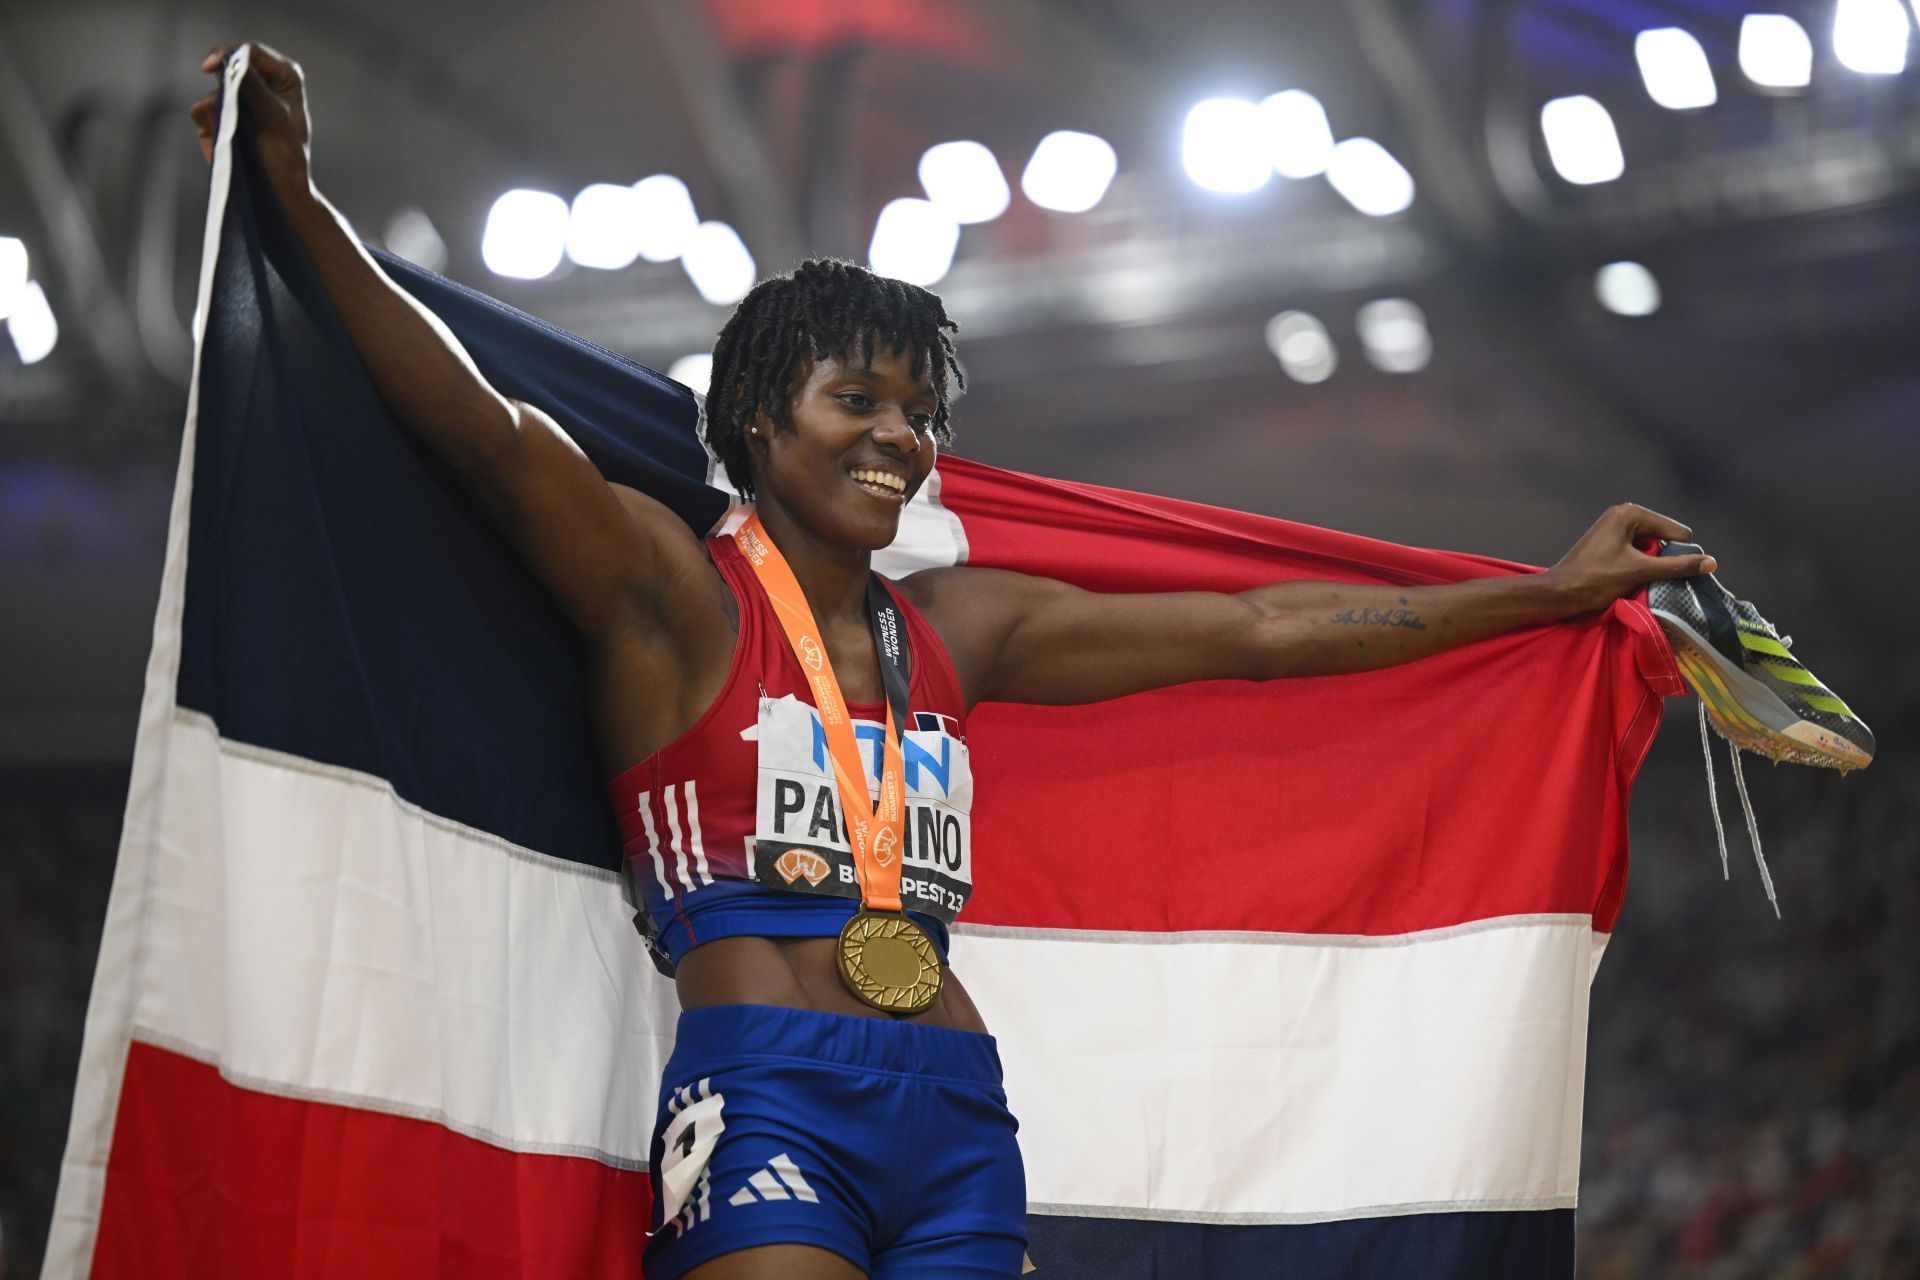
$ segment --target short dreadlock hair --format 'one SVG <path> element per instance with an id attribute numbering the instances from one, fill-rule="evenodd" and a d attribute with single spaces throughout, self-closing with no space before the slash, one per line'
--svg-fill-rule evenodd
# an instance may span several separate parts
<path id="1" fill-rule="evenodd" d="M 938 296 L 921 287 L 877 274 L 847 261 L 814 258 L 802 263 L 789 275 L 764 280 L 742 299 L 721 331 L 715 347 L 704 438 L 737 490 L 750 500 L 754 493 L 745 429 L 760 412 L 780 428 L 789 427 L 795 379 L 806 361 L 863 356 L 868 360 L 881 348 L 905 354 L 915 374 L 926 376 L 938 398 L 931 433 L 942 444 L 951 443 L 948 380 L 963 391 L 965 382 L 950 334 L 958 330 Z"/>

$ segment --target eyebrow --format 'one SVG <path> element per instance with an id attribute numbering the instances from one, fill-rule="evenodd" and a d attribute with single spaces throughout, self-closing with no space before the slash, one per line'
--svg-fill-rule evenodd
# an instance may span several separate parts
<path id="1" fill-rule="evenodd" d="M 837 376 L 855 379 L 870 385 L 878 384 L 882 380 L 880 374 L 876 371 L 855 366 L 844 367 Z M 922 381 L 915 384 L 915 398 L 925 398 L 938 402 L 939 398 L 938 393 L 931 383 Z"/>

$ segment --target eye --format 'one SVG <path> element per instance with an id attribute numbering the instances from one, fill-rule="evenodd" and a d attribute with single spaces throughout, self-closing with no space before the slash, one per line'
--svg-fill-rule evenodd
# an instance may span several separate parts
<path id="1" fill-rule="evenodd" d="M 852 408 L 861 409 L 871 407 L 871 400 L 863 393 L 856 391 L 848 391 L 839 394 L 837 398 L 843 403 Z"/>
<path id="2" fill-rule="evenodd" d="M 934 416 L 928 413 L 919 412 L 909 415 L 908 420 L 917 434 L 924 435 L 933 430 Z"/>

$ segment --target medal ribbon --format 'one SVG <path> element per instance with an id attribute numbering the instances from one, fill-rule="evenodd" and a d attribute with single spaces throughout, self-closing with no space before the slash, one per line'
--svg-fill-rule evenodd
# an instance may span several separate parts
<path id="1" fill-rule="evenodd" d="M 814 704 L 821 718 L 839 792 L 847 840 L 853 855 L 864 908 L 897 913 L 903 910 L 900 896 L 902 839 L 904 828 L 904 774 L 899 719 L 904 716 L 904 681 L 890 681 L 879 802 L 872 802 L 851 721 L 813 614 L 795 575 L 754 512 L 734 534 L 735 541 L 773 605 L 794 653 L 811 685 Z M 885 680 L 889 658 L 877 624 L 875 641 Z M 876 593 L 869 582 L 869 608 L 872 613 Z M 895 611 L 896 634 L 905 639 Z M 897 716 L 894 702 L 903 703 Z M 902 696 L 894 697 L 896 683 Z"/>

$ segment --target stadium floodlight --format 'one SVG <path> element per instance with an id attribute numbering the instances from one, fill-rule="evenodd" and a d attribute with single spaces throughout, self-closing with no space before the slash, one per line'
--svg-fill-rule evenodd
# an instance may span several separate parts
<path id="1" fill-rule="evenodd" d="M 1898 74 L 1905 69 L 1911 21 L 1900 0 L 1840 0 L 1834 13 L 1833 48 L 1837 60 L 1850 69 L 1861 74 L 1885 75 Z"/>
<path id="2" fill-rule="evenodd" d="M 14 237 L 0 236 L 0 320 L 12 314 L 26 290 L 30 277 L 29 256 L 24 242 Z"/>
<path id="3" fill-rule="evenodd" d="M 1265 119 L 1259 106 L 1250 101 L 1236 98 L 1214 98 L 1197 103 L 1186 116 L 1182 136 L 1182 160 L 1188 176 L 1200 187 L 1222 194 L 1243 194 L 1259 189 L 1271 179 L 1274 171 L 1269 152 Z"/>
<path id="4" fill-rule="evenodd" d="M 1595 275 L 1595 292 L 1602 305 L 1615 314 L 1631 317 L 1652 315 L 1660 307 L 1661 295 L 1657 281 L 1648 268 L 1637 262 L 1624 260 L 1606 264 Z"/>
<path id="5" fill-rule="evenodd" d="M 389 251 L 427 270 L 437 272 L 445 270 L 448 259 L 448 250 L 445 241 L 428 215 L 416 206 L 407 205 L 400 208 L 388 219 L 381 238 Z"/>
<path id="6" fill-rule="evenodd" d="M 1020 185 L 1028 198 L 1037 206 L 1058 212 L 1073 213 L 1088 211 L 1100 202 L 1117 172 L 1117 157 L 1111 145 L 1095 135 L 1065 130 L 1049 133 L 1040 141 L 1023 172 Z"/>
<path id="7" fill-rule="evenodd" d="M 949 271 L 960 234 L 959 223 L 932 202 L 913 198 L 899 198 L 888 203 L 879 214 L 869 250 L 869 264 L 876 273 L 926 287 L 937 283 Z"/>
<path id="8" fill-rule="evenodd" d="M 1383 217 L 1399 213 L 1411 205 L 1415 191 L 1413 176 L 1379 143 L 1369 138 L 1357 137 L 1340 142 L 1333 148 L 1326 171 L 1329 182 L 1354 208 L 1370 216 Z"/>
<path id="9" fill-rule="evenodd" d="M 666 373 L 668 377 L 685 385 L 703 397 L 707 394 L 711 381 L 713 365 L 712 353 L 695 353 L 683 356 L 674 361 Z"/>
<path id="10" fill-rule="evenodd" d="M 1624 158 L 1611 116 L 1601 103 L 1586 94 L 1553 99 L 1541 109 L 1541 126 L 1553 167 L 1565 181 L 1577 184 L 1593 184 L 1617 179 L 1624 171 Z"/>
<path id="11" fill-rule="evenodd" d="M 5 323 L 22 364 L 32 365 L 45 358 L 55 347 L 58 335 L 58 326 L 43 289 L 38 282 L 29 281 L 23 288 Z"/>
<path id="12" fill-rule="evenodd" d="M 1406 298 L 1383 298 L 1364 304 L 1356 314 L 1356 327 L 1369 362 L 1382 371 L 1392 373 L 1413 373 L 1425 368 L 1432 356 L 1433 345 L 1424 314 L 1417 304 Z"/>
<path id="13" fill-rule="evenodd" d="M 650 262 L 663 263 L 680 257 L 700 223 L 689 191 L 681 179 L 661 173 L 641 180 L 633 185 L 635 199 L 636 245 L 639 256 Z"/>
<path id="14" fill-rule="evenodd" d="M 1275 172 L 1285 177 L 1299 179 L 1314 177 L 1326 171 L 1335 145 L 1326 111 L 1317 98 L 1303 90 L 1286 90 L 1265 98 L 1260 105 L 1267 140 L 1268 154 Z"/>
<path id="15" fill-rule="evenodd" d="M 492 204 L 482 241 L 482 259 L 494 274 L 517 279 L 540 279 L 552 273 L 562 260 L 567 244 L 569 213 L 567 202 L 556 194 L 518 187 L 503 194 Z"/>
<path id="16" fill-rule="evenodd" d="M 918 175 L 930 201 L 958 224 L 971 224 L 990 221 L 1003 214 L 1010 204 L 1010 189 L 998 160 L 985 145 L 973 141 L 953 141 L 939 144 L 926 150 L 919 163 Z"/>
<path id="17" fill-rule="evenodd" d="M 718 305 L 731 305 L 745 296 L 755 284 L 756 267 L 752 256 L 736 231 L 724 222 L 709 220 L 697 225 L 681 256 L 682 266 L 705 301 Z"/>
<path id="18" fill-rule="evenodd" d="M 1810 83 L 1813 52 L 1811 40 L 1804 28 L 1792 17 L 1779 14 L 1749 14 L 1742 19 L 1738 57 L 1743 72 L 1750 81 L 1762 87 L 1782 90 L 1804 88 Z"/>
<path id="19" fill-rule="evenodd" d="M 1325 325 L 1312 315 L 1301 311 L 1285 311 L 1273 317 L 1265 327 L 1266 344 L 1290 377 L 1301 383 L 1314 384 L 1325 381 L 1335 370 L 1339 359 Z"/>
<path id="20" fill-rule="evenodd" d="M 639 256 L 640 199 L 634 188 L 624 184 L 594 183 L 577 192 L 571 206 L 566 247 L 567 256 L 580 266 L 604 270 L 618 270 L 628 266 Z"/>
<path id="21" fill-rule="evenodd" d="M 1635 39 L 1635 54 L 1647 91 L 1657 104 L 1672 110 L 1694 110 L 1712 105 L 1717 99 L 1717 91 L 1705 51 L 1696 38 L 1684 29 L 1670 27 L 1641 31 Z"/>

